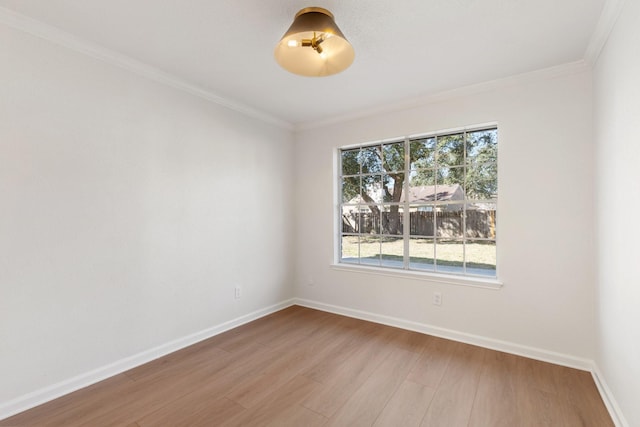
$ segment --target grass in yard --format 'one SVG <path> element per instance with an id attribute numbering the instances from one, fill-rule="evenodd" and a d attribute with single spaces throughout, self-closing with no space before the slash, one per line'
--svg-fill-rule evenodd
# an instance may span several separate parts
<path id="1" fill-rule="evenodd" d="M 403 261 L 404 242 L 402 238 L 370 236 L 361 236 L 359 246 L 357 236 L 343 236 L 342 249 L 342 258 L 351 258 L 378 259 L 382 252 L 382 260 Z M 495 243 L 467 241 L 465 250 L 468 268 L 476 268 L 494 270 L 496 265 L 496 254 Z M 461 242 L 445 241 L 438 241 L 435 248 L 438 265 L 456 266 L 463 267 L 463 246 Z M 410 263 L 434 264 L 434 248 L 433 239 L 417 239 L 410 239 L 409 247 Z M 358 246 L 361 251 L 358 255 Z"/>

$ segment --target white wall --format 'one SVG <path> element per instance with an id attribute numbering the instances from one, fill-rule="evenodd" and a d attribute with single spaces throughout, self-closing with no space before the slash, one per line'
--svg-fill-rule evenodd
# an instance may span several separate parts
<path id="1" fill-rule="evenodd" d="M 640 229 L 637 221 L 640 210 L 640 85 L 640 2 L 627 1 L 594 69 L 594 96 L 597 155 L 597 245 L 598 263 L 597 288 L 598 316 L 597 363 L 630 426 L 640 426 L 640 324 Z"/>
<path id="2" fill-rule="evenodd" d="M 586 67 L 568 66 L 576 72 L 554 77 L 516 79 L 515 83 L 411 109 L 298 132 L 296 146 L 296 183 L 297 241 L 295 282 L 297 297 L 410 321 L 580 358 L 592 359 L 594 351 L 594 329 L 593 166 L 591 76 Z M 333 160 L 335 147 L 494 121 L 499 123 L 499 173 L 498 260 L 499 278 L 506 284 L 500 291 L 447 285 L 426 281 L 377 276 L 331 269 L 334 240 Z M 438 307 L 431 305 L 432 293 L 437 290 L 443 293 L 443 305 Z"/>
<path id="3" fill-rule="evenodd" d="M 268 125 L 19 31 L 0 26 L 0 276 L 0 404 L 137 353 L 291 298 L 292 132 Z M 234 285 L 244 287 L 243 298 L 234 301 Z"/>

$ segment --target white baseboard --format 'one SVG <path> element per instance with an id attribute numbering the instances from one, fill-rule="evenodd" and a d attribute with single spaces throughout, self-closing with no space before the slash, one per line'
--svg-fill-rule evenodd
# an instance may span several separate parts
<path id="1" fill-rule="evenodd" d="M 58 383 L 54 384 L 0 404 L 0 420 L 4 419 L 77 390 L 88 386 L 176 351 L 234 328 L 285 308 L 294 305 L 294 300 L 290 299 L 239 317 L 223 323 L 189 335 L 114 362 L 110 364 L 82 374 Z"/>
<path id="2" fill-rule="evenodd" d="M 294 298 L 294 304 L 338 314 L 413 331 L 495 350 L 582 370 L 591 371 L 593 361 L 569 355 L 509 342 L 466 333 L 407 320 L 344 307 L 327 304 L 304 299 Z"/>
<path id="3" fill-rule="evenodd" d="M 597 364 L 594 362 L 591 369 L 592 376 L 605 405 L 606 406 L 613 421 L 616 427 L 630 427 L 630 424 L 626 420 L 618 404 L 606 382 L 604 377 Z"/>

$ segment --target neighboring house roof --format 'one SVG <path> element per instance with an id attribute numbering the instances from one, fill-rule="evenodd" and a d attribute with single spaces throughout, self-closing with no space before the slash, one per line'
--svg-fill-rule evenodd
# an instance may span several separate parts
<path id="1" fill-rule="evenodd" d="M 464 200 L 464 193 L 462 187 L 458 184 L 451 185 L 423 186 L 414 187 L 410 187 L 409 192 L 409 202 L 425 202 L 438 200 L 439 201 L 445 201 Z M 404 193 L 401 198 L 401 202 L 405 201 Z"/>
<path id="2" fill-rule="evenodd" d="M 409 202 L 414 202 L 419 203 L 437 201 L 447 201 L 464 200 L 464 192 L 462 188 L 459 184 L 451 184 L 453 185 L 422 186 L 410 187 L 409 192 Z M 347 204 L 362 204 L 366 203 L 359 194 L 350 200 Z M 402 194 L 400 201 L 401 203 L 405 203 L 405 194 Z"/>

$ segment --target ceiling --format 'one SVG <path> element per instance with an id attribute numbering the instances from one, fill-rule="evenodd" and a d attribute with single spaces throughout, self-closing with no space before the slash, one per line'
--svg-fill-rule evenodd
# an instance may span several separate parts
<path id="1" fill-rule="evenodd" d="M 236 104 L 260 111 L 292 125 L 303 126 L 390 105 L 456 88 L 580 60 L 584 55 L 606 0 L 341 0 L 240 0 L 227 2 L 207 0 L 0 0 L 0 6 L 55 27 L 77 37 L 147 64 Z M 299 77 L 279 68 L 273 57 L 274 46 L 291 23 L 296 11 L 309 6 L 323 7 L 332 11 L 337 23 L 356 51 L 354 65 L 343 73 L 323 78 Z"/>

